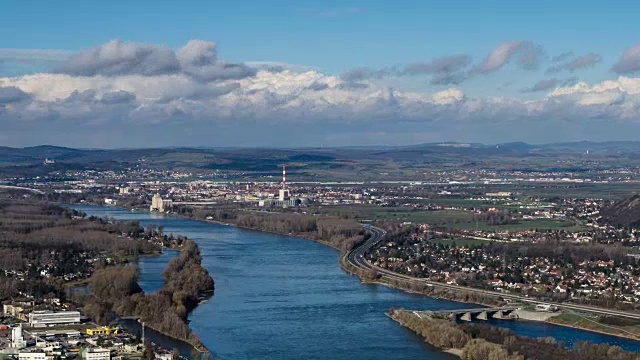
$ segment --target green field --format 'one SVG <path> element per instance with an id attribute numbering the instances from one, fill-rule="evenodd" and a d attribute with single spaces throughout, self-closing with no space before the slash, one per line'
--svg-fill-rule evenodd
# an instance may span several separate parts
<path id="1" fill-rule="evenodd" d="M 475 246 L 487 244 L 492 242 L 487 240 L 471 239 L 457 238 L 459 239 L 438 239 L 429 241 L 432 243 L 453 246 L 453 245 L 460 246 Z"/>
<path id="2" fill-rule="evenodd" d="M 597 319 L 582 316 L 575 314 L 564 313 L 558 316 L 550 318 L 547 322 L 586 329 L 601 332 L 628 337 L 640 338 L 640 325 L 622 326 L 616 326 L 599 323 Z"/>
<path id="3" fill-rule="evenodd" d="M 640 193 L 640 183 L 599 183 L 565 184 L 556 183 L 552 184 L 522 185 L 524 184 L 509 185 L 505 185 L 501 191 L 509 191 L 520 192 L 524 195 L 538 197 L 543 197 L 550 198 L 554 197 L 563 198 L 596 198 L 609 199 L 613 200 L 628 197 L 634 194 Z"/>
<path id="4" fill-rule="evenodd" d="M 528 210 L 541 209 L 549 203 L 532 202 L 528 200 L 527 197 L 515 196 L 516 200 L 521 202 L 521 204 L 512 204 L 513 200 L 508 200 L 497 198 L 494 200 L 473 200 L 465 199 L 447 198 L 425 199 L 421 199 L 417 201 L 418 203 L 431 204 L 435 204 L 444 206 L 463 207 L 488 208 L 493 208 L 505 210 L 516 210 L 526 206 Z"/>
<path id="5" fill-rule="evenodd" d="M 584 231 L 588 228 L 575 224 L 569 221 L 563 220 L 541 219 L 542 220 L 522 221 L 516 224 L 498 225 L 490 225 L 480 222 L 448 223 L 442 225 L 446 227 L 456 229 L 472 230 L 474 229 L 486 231 L 512 231 L 535 230 L 533 229 L 542 230 L 562 230 L 570 232 Z"/>
<path id="6" fill-rule="evenodd" d="M 393 221 L 403 221 L 415 223 L 440 224 L 451 223 L 464 223 L 474 221 L 474 215 L 466 211 L 460 210 L 439 210 L 435 211 L 413 210 L 406 208 L 391 208 L 375 206 L 362 206 L 354 209 L 358 217 L 363 219 Z"/>
<path id="7" fill-rule="evenodd" d="M 407 207 L 383 207 L 371 205 L 359 205 L 355 206 L 331 207 L 313 210 L 332 216 L 381 221 L 410 222 L 414 224 L 425 224 L 443 226 L 451 229 L 493 231 L 517 231 L 538 229 L 539 230 L 562 230 L 570 232 L 583 231 L 589 229 L 566 220 L 545 219 L 525 221 L 514 224 L 492 226 L 480 221 L 476 221 L 475 215 L 467 211 L 461 210 L 417 210 Z"/>

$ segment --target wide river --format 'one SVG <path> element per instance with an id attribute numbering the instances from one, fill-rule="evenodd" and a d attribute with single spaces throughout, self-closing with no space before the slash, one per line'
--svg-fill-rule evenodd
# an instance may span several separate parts
<path id="1" fill-rule="evenodd" d="M 471 307 L 471 305 L 429 298 L 378 285 L 362 284 L 357 277 L 349 275 L 338 267 L 339 253 L 335 250 L 308 240 L 252 231 L 211 223 L 144 212 L 131 212 L 121 209 L 96 206 L 73 206 L 89 215 L 113 217 L 117 219 L 138 220 L 144 227 L 148 224 L 163 225 L 166 234 L 184 235 L 197 242 L 202 252 L 203 263 L 215 280 L 215 294 L 213 298 L 197 307 L 190 316 L 191 326 L 217 359 L 451 359 L 451 356 L 440 352 L 426 344 L 416 335 L 385 316 L 385 311 L 392 307 L 426 310 L 432 310 Z M 627 350 L 640 352 L 640 342 L 542 323 L 519 321 L 495 321 L 496 325 L 508 327 L 520 334 L 533 337 L 553 337 L 568 344 L 583 340 L 616 344 Z M 146 292 L 155 291 L 162 286 L 161 274 L 168 260 L 175 255 L 175 250 L 158 257 L 147 257 L 140 260 L 140 285 Z"/>

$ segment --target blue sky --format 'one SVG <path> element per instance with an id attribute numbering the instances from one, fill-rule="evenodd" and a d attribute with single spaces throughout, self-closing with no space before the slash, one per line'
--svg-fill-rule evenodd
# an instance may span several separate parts
<path id="1" fill-rule="evenodd" d="M 51 99 L 45 104 L 29 85 L 15 79 L 31 74 L 71 74 L 76 82 L 88 73 L 73 73 L 58 70 L 72 57 L 118 39 L 127 44 L 149 44 L 168 47 L 176 51 L 193 39 L 216 42 L 215 57 L 229 63 L 251 65 L 256 61 L 305 66 L 327 77 L 334 76 L 346 80 L 345 73 L 365 67 L 369 75 L 352 80 L 372 88 L 423 94 L 433 94 L 453 88 L 463 93 L 465 99 L 507 98 L 522 102 L 544 99 L 553 89 L 572 86 L 581 81 L 594 88 L 601 82 L 624 76 L 634 79 L 637 74 L 635 53 L 629 53 L 626 62 L 621 62 L 623 54 L 640 42 L 637 15 L 640 11 L 640 1 L 514 1 L 498 0 L 476 1 L 233 1 L 102 1 L 24 1 L 4 0 L 0 14 L 0 33 L 5 34 L 0 41 L 0 77 L 9 78 L 1 86 L 15 88 L 51 108 Z M 424 63 L 454 55 L 469 57 L 465 67 L 454 74 L 462 79 L 433 85 L 434 72 L 408 76 L 405 70 L 409 64 Z M 497 47 L 509 43 L 514 52 L 496 70 L 474 72 Z M 635 117 L 627 111 L 635 107 L 635 102 L 614 113 L 602 113 L 597 120 L 618 121 L 621 127 L 618 133 L 612 132 L 611 139 L 626 133 L 631 125 L 625 119 Z M 594 110 L 577 109 L 558 115 L 554 98 L 553 113 L 542 113 L 541 118 L 560 121 L 572 120 Z M 586 60 L 587 54 L 593 60 L 572 70 L 549 72 L 550 67 Z M 535 51 L 535 63 L 518 64 L 517 56 L 526 50 Z M 403 106 L 397 117 L 415 125 L 419 122 L 414 113 L 407 115 Z M 136 75 L 135 71 L 126 70 L 122 73 L 107 73 L 113 79 Z M 198 121 L 211 115 L 182 109 Z M 82 115 L 104 118 L 109 109 L 101 109 L 99 115 L 91 112 Z M 635 85 L 629 86 L 622 97 L 629 100 L 629 94 L 635 95 Z M 592 99 L 572 99 L 579 104 L 594 106 Z M 426 129 L 433 126 L 433 114 L 424 121 Z M 241 88 L 248 84 L 245 78 L 234 77 Z M 129 88 L 119 88 L 111 83 L 110 90 L 132 92 Z M 618 105 L 620 100 L 613 94 L 607 93 L 608 99 Z M 329 88 L 338 86 L 329 79 L 313 79 L 317 82 L 326 80 Z M 441 126 L 425 139 L 447 131 Z M 568 53 L 564 61 L 554 62 L 552 58 Z M 26 59 L 16 49 L 33 52 Z M 314 112 L 304 108 L 298 98 L 301 113 Z M 470 128 L 464 124 L 457 123 L 450 128 Z M 301 124 L 326 120 L 315 117 Z M 459 141 L 473 140 L 467 135 L 460 135 Z M 478 106 L 466 100 L 465 109 Z M 142 102 L 141 94 L 134 94 L 139 106 Z M 14 146 L 30 142 L 10 140 Z M 505 105 L 501 103 L 499 110 L 510 114 Z M 544 139 L 536 138 L 519 140 L 539 142 Z M 107 74 L 100 69 L 90 76 Z M 328 138 L 335 138 L 335 133 L 327 130 Z M 479 136 L 477 140 L 488 141 L 489 136 Z M 231 122 L 241 129 L 237 118 Z M 372 97 L 368 92 L 358 99 Z M 24 111 L 25 118 L 35 116 Z M 282 114 L 263 116 L 270 119 Z M 492 109 L 490 114 L 503 113 Z M 385 116 L 395 116 L 390 110 Z"/>

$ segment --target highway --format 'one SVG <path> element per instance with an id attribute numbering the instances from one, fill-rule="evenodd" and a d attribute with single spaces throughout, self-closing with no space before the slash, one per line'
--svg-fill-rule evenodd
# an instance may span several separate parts
<path id="1" fill-rule="evenodd" d="M 526 296 L 517 294 L 459 286 L 441 283 L 419 278 L 412 277 L 398 273 L 372 265 L 365 257 L 365 254 L 380 242 L 384 240 L 386 233 L 383 229 L 368 225 L 364 228 L 373 235 L 367 241 L 355 248 L 348 254 L 347 259 L 353 266 L 364 269 L 374 269 L 382 276 L 389 279 L 419 282 L 432 286 L 457 291 L 464 291 L 478 293 L 531 304 L 552 304 L 562 309 L 591 313 L 601 315 L 605 315 L 616 316 L 640 320 L 640 313 L 635 313 L 592 306 L 536 300 Z"/>
<path id="2" fill-rule="evenodd" d="M 0 185 L 0 189 L 17 190 L 22 190 L 31 192 L 39 194 L 44 194 L 44 192 L 42 190 L 29 188 L 16 186 L 2 185 Z"/>

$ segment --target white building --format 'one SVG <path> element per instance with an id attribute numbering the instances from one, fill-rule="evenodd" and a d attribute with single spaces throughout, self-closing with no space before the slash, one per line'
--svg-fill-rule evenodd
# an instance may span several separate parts
<path id="1" fill-rule="evenodd" d="M 553 312 L 558 311 L 558 307 L 555 306 L 550 304 L 537 304 L 535 308 L 536 311 Z"/>
<path id="2" fill-rule="evenodd" d="M 150 207 L 150 211 L 154 211 L 163 212 L 169 210 L 172 206 L 173 205 L 172 200 L 163 200 L 160 195 L 157 192 L 152 198 L 152 203 Z"/>
<path id="3" fill-rule="evenodd" d="M 76 311 L 64 311 L 60 312 L 40 311 L 35 311 L 29 314 L 29 325 L 32 327 L 42 327 L 65 324 L 79 324 L 81 320 L 80 312 Z"/>
<path id="4" fill-rule="evenodd" d="M 53 359 L 53 356 L 48 356 L 46 353 L 42 352 L 20 352 L 18 355 L 18 359 L 21 360 L 48 360 Z"/>
<path id="5" fill-rule="evenodd" d="M 279 195 L 278 200 L 281 201 L 285 201 L 290 199 L 290 193 L 289 189 L 286 189 L 284 188 L 279 190 Z"/>
<path id="6" fill-rule="evenodd" d="M 82 358 L 86 360 L 110 360 L 111 358 L 111 353 L 109 349 L 101 348 L 89 348 L 91 349 L 86 349 L 82 354 Z"/>
<path id="7" fill-rule="evenodd" d="M 17 349 L 21 349 L 26 347 L 26 342 L 23 336 L 22 326 L 21 322 L 18 326 L 12 328 L 11 347 Z"/>

